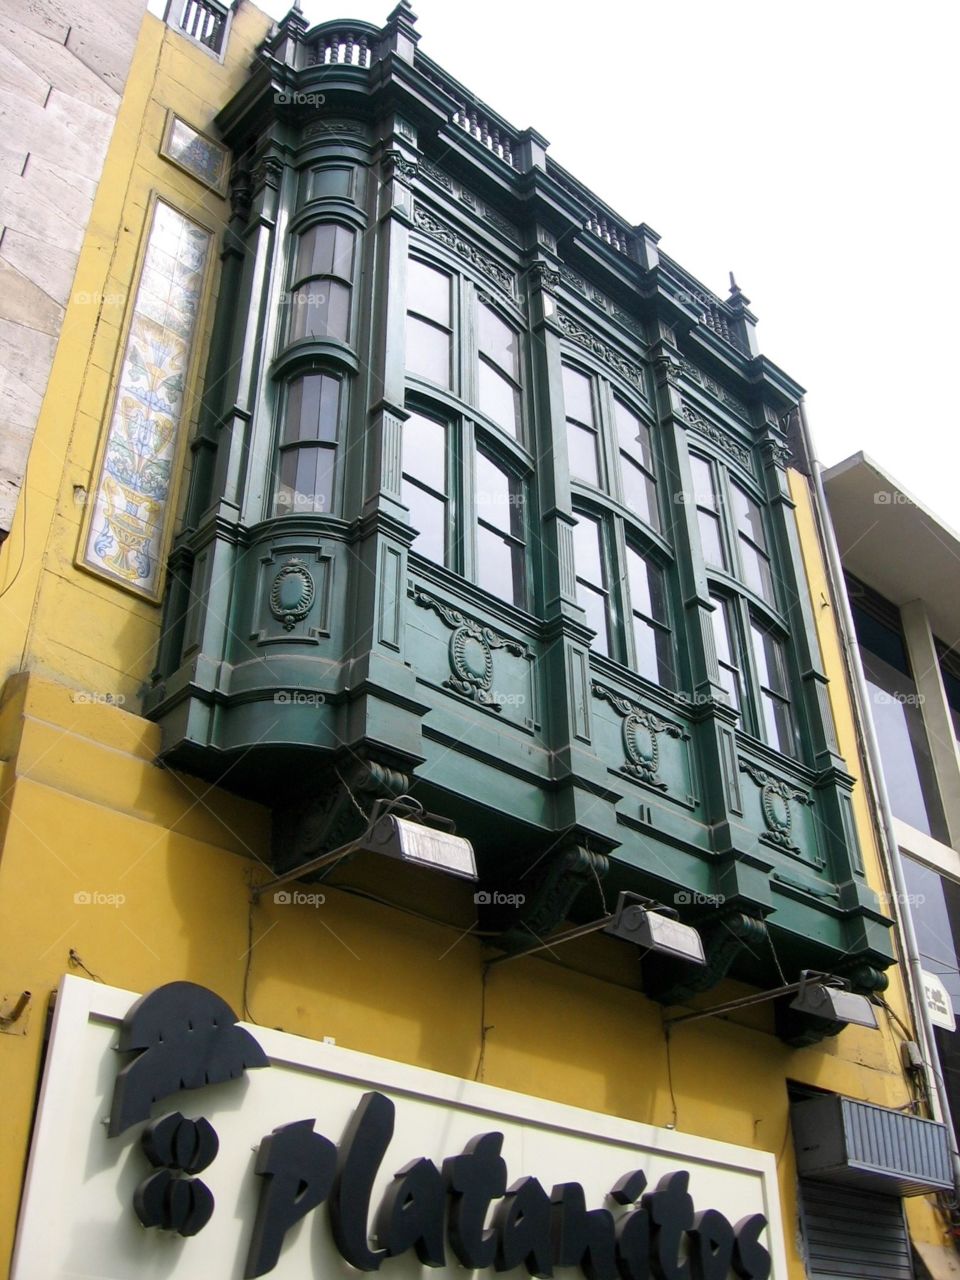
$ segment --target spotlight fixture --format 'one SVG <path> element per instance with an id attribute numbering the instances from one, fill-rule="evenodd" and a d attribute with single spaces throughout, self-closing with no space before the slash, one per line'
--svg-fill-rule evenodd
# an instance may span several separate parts
<path id="1" fill-rule="evenodd" d="M 867 998 L 838 985 L 830 985 L 826 982 L 810 981 L 801 987 L 790 1006 L 794 1010 L 830 1021 L 836 1021 L 877 1029 L 878 1025 L 873 1006 Z"/>
<path id="2" fill-rule="evenodd" d="M 708 1009 L 663 1018 L 664 1025 L 673 1025 L 727 1013 L 789 995 L 795 996 L 789 1007 L 799 1012 L 816 1017 L 826 1022 L 837 1022 L 877 1029 L 878 1025 L 872 1004 L 868 998 L 850 990 L 849 982 L 834 975 L 803 971 L 800 981 L 723 1003 Z"/>
<path id="3" fill-rule="evenodd" d="M 492 966 L 529 955 L 601 930 L 616 938 L 633 943 L 644 950 L 662 953 L 699 965 L 705 964 L 702 942 L 696 929 L 680 923 L 675 910 L 648 898 L 621 890 L 614 912 L 588 924 L 575 927 L 524 949 L 494 958 L 487 965 Z"/>
<path id="4" fill-rule="evenodd" d="M 673 956 L 700 965 L 706 964 L 702 941 L 696 929 L 680 922 L 677 913 L 672 909 L 621 891 L 614 915 L 603 926 L 604 933 L 634 943 L 642 948 Z"/>
<path id="5" fill-rule="evenodd" d="M 473 881 L 477 879 L 475 855 L 470 841 L 455 834 L 450 820 L 424 812 L 422 805 L 407 795 L 392 800 L 376 802 L 367 829 L 353 841 L 305 862 L 276 878 L 253 887 L 252 896 L 255 903 L 263 894 L 332 866 L 350 855 L 369 852 Z M 406 817 L 392 811 L 400 809 Z"/>

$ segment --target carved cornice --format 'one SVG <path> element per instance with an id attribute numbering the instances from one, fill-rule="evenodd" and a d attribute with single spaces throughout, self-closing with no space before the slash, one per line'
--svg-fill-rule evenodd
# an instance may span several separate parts
<path id="1" fill-rule="evenodd" d="M 696 411 L 688 402 L 684 401 L 682 411 L 684 419 L 689 426 L 708 439 L 736 461 L 746 468 L 750 466 L 750 451 L 732 440 L 727 432 Z"/>
<path id="2" fill-rule="evenodd" d="M 693 381 L 702 387 L 722 403 L 727 405 L 749 421 L 750 413 L 748 406 L 742 401 L 730 393 L 715 380 L 686 358 L 682 358 L 682 364 L 683 372 Z"/>
<path id="3" fill-rule="evenodd" d="M 414 225 L 425 234 L 441 242 L 496 284 L 499 288 L 512 297 L 516 295 L 516 280 L 514 274 L 496 263 L 452 228 L 444 224 L 431 213 L 420 205 L 415 205 L 413 219 Z"/>
<path id="4" fill-rule="evenodd" d="M 643 370 L 628 360 L 594 333 L 571 317 L 561 312 L 557 316 L 557 322 L 564 335 L 574 342 L 588 350 L 609 367 L 634 386 L 639 393 L 646 398 L 646 390 Z"/>

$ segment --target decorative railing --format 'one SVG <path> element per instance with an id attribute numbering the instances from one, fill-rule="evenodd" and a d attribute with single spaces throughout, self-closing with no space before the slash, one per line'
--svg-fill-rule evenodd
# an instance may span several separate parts
<path id="1" fill-rule="evenodd" d="M 186 35 L 219 54 L 221 49 L 227 16 L 227 11 L 224 6 L 212 0 L 185 0 L 182 9 L 178 25 Z"/>
<path id="2" fill-rule="evenodd" d="M 745 351 L 746 347 L 733 314 L 726 303 L 691 276 L 665 255 L 660 254 L 661 275 L 670 293 L 680 302 L 697 312 L 702 323 L 718 336 L 740 351 Z"/>
<path id="3" fill-rule="evenodd" d="M 338 26 L 321 31 L 309 49 L 310 65 L 337 65 L 354 66 L 366 69 L 377 59 L 379 33 L 373 28 L 366 30 L 355 27 Z"/>
<path id="4" fill-rule="evenodd" d="M 594 195 L 548 156 L 547 163 L 547 172 L 564 190 L 589 208 L 584 227 L 618 252 L 633 259 L 634 235 L 631 227 L 611 210 L 598 204 Z"/>
<path id="5" fill-rule="evenodd" d="M 416 59 L 416 67 L 433 84 L 453 99 L 456 105 L 452 121 L 511 167 L 516 167 L 515 154 L 519 138 L 517 131 L 484 104 L 470 95 L 464 87 L 441 71 L 434 63 L 418 52 Z"/>

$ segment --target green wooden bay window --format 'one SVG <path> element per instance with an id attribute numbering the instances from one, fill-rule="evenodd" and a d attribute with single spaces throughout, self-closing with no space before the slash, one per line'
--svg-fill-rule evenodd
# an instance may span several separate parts
<path id="1" fill-rule="evenodd" d="M 478 445 L 475 423 L 455 417 L 445 420 L 414 410 L 403 426 L 402 463 L 402 498 L 410 513 L 410 523 L 417 531 L 411 550 L 467 577 L 499 599 L 526 609 L 527 605 L 526 484 L 516 468 L 498 459 Z M 461 471 L 471 477 L 468 484 L 461 482 Z M 461 465 L 462 458 L 469 458 L 469 466 Z"/>
<path id="2" fill-rule="evenodd" d="M 318 223 L 304 230 L 298 237 L 292 285 L 289 297 L 290 312 L 289 340 L 331 337 L 345 342 L 349 340 L 356 237 L 354 230 L 338 223 Z"/>
<path id="3" fill-rule="evenodd" d="M 343 381 L 337 376 L 321 372 L 293 379 L 287 388 L 280 435 L 275 515 L 306 512 L 330 513 L 334 507 L 337 453 L 340 430 Z"/>

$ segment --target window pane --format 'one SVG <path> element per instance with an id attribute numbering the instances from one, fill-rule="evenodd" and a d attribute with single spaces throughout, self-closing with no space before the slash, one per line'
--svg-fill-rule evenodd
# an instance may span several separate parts
<path id="1" fill-rule="evenodd" d="M 784 754 L 795 755 L 796 747 L 791 712 L 788 704 L 767 694 L 762 694 L 761 698 L 764 727 L 764 739 Z"/>
<path id="2" fill-rule="evenodd" d="M 402 486 L 402 498 L 409 511 L 410 525 L 418 531 L 411 547 L 420 554 L 440 564 L 444 563 L 444 546 L 445 502 L 433 496 L 409 481 L 404 480 Z"/>
<path id="3" fill-rule="evenodd" d="M 281 459 L 281 468 L 276 505 L 278 514 L 313 512 L 329 513 L 332 508 L 336 450 L 332 448 L 303 447 L 285 450 Z"/>
<path id="4" fill-rule="evenodd" d="M 568 454 L 571 477 L 582 481 L 595 487 L 599 487 L 599 480 L 597 456 L 597 435 L 592 431 L 581 427 L 569 420 L 567 426 Z"/>
<path id="5" fill-rule="evenodd" d="M 498 371 L 481 359 L 479 363 L 479 408 L 511 435 L 516 438 L 519 414 L 518 395 L 514 386 Z"/>
<path id="6" fill-rule="evenodd" d="M 673 665 L 672 643 L 669 633 L 653 626 L 645 620 L 634 615 L 633 626 L 636 654 L 636 671 L 648 679 L 665 687 L 672 688 L 675 684 Z"/>
<path id="7" fill-rule="evenodd" d="M 516 332 L 488 307 L 481 304 L 479 308 L 479 349 L 515 381 L 519 381 L 519 338 Z"/>
<path id="8" fill-rule="evenodd" d="M 658 621 L 666 622 L 667 616 L 663 577 L 659 569 L 647 561 L 632 548 L 627 547 L 627 557 L 628 577 L 632 609 Z"/>
<path id="9" fill-rule="evenodd" d="M 659 529 L 659 521 L 656 503 L 656 490 L 653 481 L 633 462 L 621 452 L 621 474 L 625 505 L 639 518 L 655 529 Z"/>
<path id="10" fill-rule="evenodd" d="M 762 549 L 766 549 L 766 542 L 760 507 L 743 491 L 735 484 L 731 484 L 735 520 L 741 533 L 748 537 Z"/>
<path id="11" fill-rule="evenodd" d="M 725 563 L 720 531 L 719 517 L 698 509 L 698 523 L 704 560 L 706 564 L 724 567 Z"/>
<path id="12" fill-rule="evenodd" d="M 754 546 L 741 538 L 740 543 L 741 558 L 743 563 L 745 584 L 769 603 L 775 604 L 775 597 L 772 573 L 769 562 Z"/>
<path id="13" fill-rule="evenodd" d="M 350 288 L 336 281 L 327 279 L 314 279 L 295 291 L 291 298 L 293 313 L 291 324 L 291 339 L 307 337 L 332 337 L 346 340 L 348 334 L 349 318 Z"/>
<path id="14" fill-rule="evenodd" d="M 778 638 L 753 623 L 751 629 L 752 642 L 759 683 L 764 687 L 784 697 L 788 697 L 782 645 Z"/>
<path id="15" fill-rule="evenodd" d="M 476 501 L 478 518 L 508 534 L 522 537 L 522 491 L 520 481 L 494 464 L 488 457 L 479 452 L 476 457 Z"/>
<path id="16" fill-rule="evenodd" d="M 349 281 L 352 277 L 353 258 L 355 235 L 353 231 L 338 224 L 326 223 L 311 227 L 301 235 L 298 248 L 297 267 L 297 279 L 315 275 L 334 275 Z"/>
<path id="17" fill-rule="evenodd" d="M 726 692 L 732 705 L 739 710 L 742 701 L 740 696 L 739 659 L 735 651 L 730 629 L 730 619 L 724 602 L 711 596 L 711 602 L 716 606 L 711 616 L 719 668 L 719 683 Z"/>
<path id="18" fill-rule="evenodd" d="M 406 365 L 408 370 L 444 387 L 450 387 L 451 342 L 449 333 L 408 314 L 406 326 Z"/>
<path id="19" fill-rule="evenodd" d="M 599 592 L 579 581 L 577 587 L 577 595 L 578 601 L 585 611 L 587 625 L 598 633 L 592 643 L 592 648 L 605 655 L 609 653 L 607 626 L 606 604 L 605 597 Z"/>
<path id="20" fill-rule="evenodd" d="M 576 576 L 598 587 L 602 587 L 604 583 L 600 544 L 600 530 L 597 522 L 585 516 L 580 515 L 573 529 L 573 535 Z"/>
<path id="21" fill-rule="evenodd" d="M 615 418 L 618 437 L 621 449 L 635 458 L 652 473 L 654 469 L 649 427 L 621 401 L 615 399 Z"/>
<path id="22" fill-rule="evenodd" d="M 568 366 L 563 366 L 563 385 L 566 416 L 590 425 L 594 424 L 594 418 L 591 399 L 590 379 Z"/>
<path id="23" fill-rule="evenodd" d="M 495 532 L 480 525 L 477 530 L 477 582 L 482 587 L 500 598 L 521 606 L 525 605 L 525 593 L 523 577 L 523 549 L 511 544 Z"/>
<path id="24" fill-rule="evenodd" d="M 915 682 L 863 645 L 860 609 L 854 611 L 870 702 L 870 712 L 878 738 L 885 782 L 894 816 L 942 842 L 950 843 Z"/>
<path id="25" fill-rule="evenodd" d="M 716 502 L 712 470 L 709 464 L 703 459 L 695 455 L 691 455 L 690 459 L 695 498 L 698 505 L 708 507 L 716 511 Z"/>
<path id="26" fill-rule="evenodd" d="M 407 309 L 420 313 L 449 329 L 451 320 L 451 277 L 445 273 L 434 269 L 414 259 L 410 259 L 407 283 Z"/>
<path id="27" fill-rule="evenodd" d="M 442 494 L 446 492 L 446 429 L 444 424 L 417 414 L 412 414 L 402 426 L 402 470 Z"/>
<path id="28" fill-rule="evenodd" d="M 293 382 L 289 388 L 283 441 L 310 440 L 335 441 L 337 437 L 339 412 L 340 380 L 327 375 L 308 375 Z"/>

